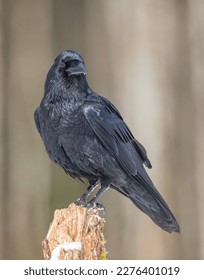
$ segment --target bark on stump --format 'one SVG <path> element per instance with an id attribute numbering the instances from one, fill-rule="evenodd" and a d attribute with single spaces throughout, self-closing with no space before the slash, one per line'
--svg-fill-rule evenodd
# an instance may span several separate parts
<path id="1" fill-rule="evenodd" d="M 89 209 L 75 205 L 73 202 L 68 208 L 62 209 L 57 209 L 54 214 L 54 219 L 49 228 L 48 233 L 45 239 L 42 243 L 43 254 L 45 260 L 55 259 L 64 260 L 99 260 L 106 259 L 105 239 L 103 234 L 104 224 L 104 219 L 99 217 L 97 209 Z"/>

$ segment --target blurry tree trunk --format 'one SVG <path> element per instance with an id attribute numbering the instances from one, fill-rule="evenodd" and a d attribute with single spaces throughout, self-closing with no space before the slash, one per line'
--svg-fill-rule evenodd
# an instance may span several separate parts
<path id="1" fill-rule="evenodd" d="M 4 172 L 3 168 L 4 158 L 4 139 L 3 135 L 4 127 L 4 119 L 3 110 L 5 103 L 4 101 L 3 88 L 3 42 L 2 44 L 3 38 L 3 30 L 2 25 L 3 27 L 2 12 L 2 1 L 0 1 L 0 143 L 2 143 L 2 145 L 0 145 L 0 259 L 4 258 L 3 257 L 3 243 L 4 237 L 3 239 L 4 234 L 3 234 L 4 214 L 3 212 L 4 208 L 4 203 L 3 205 L 4 199 L 4 186 L 3 188 L 4 180 L 3 176 Z"/>
<path id="2" fill-rule="evenodd" d="M 191 55 L 193 48 L 190 39 L 190 28 L 192 19 L 188 1 L 180 1 L 180 3 L 175 2 L 174 7 L 174 23 L 173 32 L 171 38 L 172 43 L 165 65 L 169 72 L 163 75 L 163 84 L 166 83 L 166 93 L 163 97 L 164 117 L 171 122 L 165 122 L 163 127 L 164 135 L 164 152 L 169 161 L 165 161 L 166 166 L 165 171 L 166 183 L 168 194 L 180 218 L 181 234 L 182 238 L 175 243 L 170 244 L 169 249 L 170 253 L 175 252 L 175 254 L 180 250 L 185 257 L 189 259 L 195 259 L 200 258 L 199 230 L 198 225 L 199 221 L 197 217 L 198 214 L 196 188 L 196 147 L 195 143 L 196 127 L 196 117 L 195 104 L 196 96 L 193 90 Z M 174 190 L 172 193 L 172 187 Z"/>
<path id="3" fill-rule="evenodd" d="M 204 259 L 204 220 L 203 216 L 204 210 L 204 205 L 203 201 L 204 197 L 204 174 L 203 170 L 204 164 L 204 104 L 204 80 L 203 76 L 204 70 L 204 36 L 201 34 L 204 34 L 204 19 L 203 15 L 204 11 L 204 1 L 200 0 L 192 1 L 188 0 L 189 8 L 189 31 L 190 53 L 191 79 L 191 86 L 193 102 L 194 109 L 191 117 L 194 117 L 194 123 L 195 127 L 191 131 L 191 127 L 188 128 L 189 133 L 193 139 L 194 147 L 194 162 L 192 162 L 190 157 L 190 161 L 194 170 L 194 185 L 192 185 L 192 189 L 193 195 L 196 199 L 193 203 L 192 207 L 196 209 L 196 215 L 192 218 L 196 220 L 196 227 L 192 233 L 192 237 L 188 236 L 187 242 L 192 244 L 193 242 L 197 244 L 197 253 L 195 257 L 199 259 Z M 192 208 L 188 205 L 184 205 L 185 208 Z M 192 225 L 190 221 L 186 218 L 187 222 Z M 193 237 L 197 241 L 191 239 Z M 188 215 L 186 212 L 184 215 Z M 190 173 L 192 172 L 190 169 Z M 191 133 L 194 132 L 195 134 Z M 183 196 L 182 199 L 183 202 Z"/>
<path id="4" fill-rule="evenodd" d="M 8 110 L 8 101 L 9 71 L 9 56 L 8 52 L 9 32 L 9 12 L 8 14 L 9 6 L 9 2 L 1 1 L 1 13 L 0 17 L 1 21 L 1 30 L 0 34 L 1 38 L 1 48 L 0 79 L 1 89 L 0 87 L 1 95 L 1 99 L 0 106 L 1 104 L 0 113 L 0 124 L 1 148 L 0 155 L 1 159 L 0 168 L 0 177 L 1 193 L 0 197 L 1 201 L 1 215 L 0 219 L 1 223 L 0 228 L 1 240 L 0 244 L 1 248 L 0 253 L 2 258 L 7 258 L 8 254 L 8 238 L 9 231 L 8 226 L 8 221 L 10 220 L 9 211 L 9 195 L 10 189 L 8 188 L 9 180 L 9 159 L 8 130 L 9 115 Z"/>
<path id="5" fill-rule="evenodd" d="M 41 235 L 44 224 L 44 215 L 46 208 L 45 192 L 49 182 L 49 178 L 48 165 L 44 159 L 44 154 L 40 148 L 35 150 L 35 141 L 40 142 L 34 126 L 33 116 L 35 105 L 39 100 L 43 93 L 43 88 L 44 78 L 49 64 L 46 64 L 51 56 L 51 3 L 49 0 L 41 1 L 33 1 L 19 0 L 15 1 L 3 0 L 1 2 L 2 39 L 2 45 L 3 51 L 1 68 L 2 88 L 2 103 L 1 119 L 2 123 L 1 128 L 3 143 L 2 149 L 3 153 L 1 160 L 2 184 L 1 190 L 3 203 L 2 204 L 1 231 L 3 231 L 2 258 L 6 259 L 10 258 L 15 259 L 21 258 L 24 259 L 40 255 L 40 247 L 38 243 Z M 33 170 L 38 171 L 33 174 Z"/>

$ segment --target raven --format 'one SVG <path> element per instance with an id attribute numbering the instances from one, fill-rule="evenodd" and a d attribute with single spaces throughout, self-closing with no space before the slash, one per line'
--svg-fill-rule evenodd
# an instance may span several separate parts
<path id="1" fill-rule="evenodd" d="M 77 51 L 67 50 L 60 53 L 56 58 L 47 75 L 44 90 L 44 95 L 40 104 L 34 114 L 35 123 L 43 141 L 47 152 L 50 158 L 56 163 L 63 168 L 65 172 L 74 178 L 81 180 L 86 179 L 89 181 L 90 185 L 80 198 L 75 202 L 79 205 L 82 205 L 89 208 L 94 207 L 104 207 L 98 201 L 102 194 L 110 187 L 118 191 L 129 199 L 142 211 L 151 218 L 154 223 L 167 232 L 179 232 L 179 226 L 174 216 L 170 210 L 167 204 L 155 187 L 145 170 L 144 165 L 149 168 L 152 167 L 147 155 L 145 148 L 135 139 L 116 107 L 107 99 L 92 91 L 88 84 L 86 77 L 86 72 L 84 60 Z M 99 189 L 95 196 L 88 203 L 87 199 L 90 193 L 98 185 Z"/>

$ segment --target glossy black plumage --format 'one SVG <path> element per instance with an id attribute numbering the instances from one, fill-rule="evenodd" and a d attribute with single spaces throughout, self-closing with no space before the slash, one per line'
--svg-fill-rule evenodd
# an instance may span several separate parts
<path id="1" fill-rule="evenodd" d="M 144 166 L 151 168 L 151 164 L 147 156 L 145 148 L 135 139 L 116 108 L 110 101 L 92 91 L 89 86 L 86 79 L 86 72 L 84 62 L 79 53 L 72 51 L 63 51 L 56 59 L 49 71 L 46 79 L 44 96 L 39 107 L 35 110 L 35 120 L 36 126 L 43 140 L 46 149 L 51 159 L 61 166 L 68 174 L 75 178 L 81 179 L 86 178 L 91 183 L 87 190 L 77 202 L 88 207 L 100 206 L 98 200 L 103 193 L 110 187 L 118 191 L 127 197 L 142 211 L 146 214 L 159 226 L 163 229 L 169 232 L 175 231 L 179 233 L 179 227 L 177 222 L 166 203 L 153 184 L 146 172 Z M 96 185 L 100 185 L 100 189 L 94 198 L 88 202 L 87 199 L 91 191 Z"/>

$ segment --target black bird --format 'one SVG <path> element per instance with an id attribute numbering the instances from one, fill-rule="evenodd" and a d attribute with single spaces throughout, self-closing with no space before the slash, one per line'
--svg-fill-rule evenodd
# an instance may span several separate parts
<path id="1" fill-rule="evenodd" d="M 59 54 L 55 60 L 48 73 L 46 79 L 43 98 L 34 115 L 36 126 L 41 136 L 48 154 L 51 159 L 63 168 L 65 172 L 75 178 L 82 180 L 85 178 L 89 181 L 90 185 L 81 197 L 76 203 L 90 208 L 103 206 L 97 202 L 102 194 L 110 187 L 118 191 L 132 201 L 137 207 L 151 218 L 153 222 L 166 231 L 170 232 L 174 231 L 179 233 L 179 226 L 174 216 L 165 201 L 156 189 L 146 172 L 144 166 L 151 168 L 151 164 L 147 156 L 145 148 L 135 139 L 116 107 L 110 101 L 91 90 L 87 82 L 85 66 L 83 59 L 78 52 L 67 50 Z M 98 185 L 99 189 L 95 196 L 88 203 L 87 199 L 90 193 Z"/>

